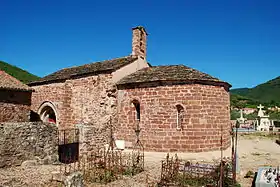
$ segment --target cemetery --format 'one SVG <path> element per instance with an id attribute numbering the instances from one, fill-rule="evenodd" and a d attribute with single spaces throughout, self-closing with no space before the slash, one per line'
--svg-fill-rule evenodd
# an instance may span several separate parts
<path id="1" fill-rule="evenodd" d="M 278 132 L 278 130 L 280 126 L 280 122 L 277 120 L 273 120 L 269 118 L 270 116 L 265 114 L 265 111 L 262 109 L 265 107 L 260 104 L 257 108 L 258 108 L 257 118 L 253 120 L 249 120 L 245 118 L 244 117 L 244 113 L 243 109 L 240 109 L 240 117 L 235 121 L 238 122 L 239 128 L 238 126 L 238 131 L 241 132 L 257 132 L 255 131 L 262 132 Z"/>

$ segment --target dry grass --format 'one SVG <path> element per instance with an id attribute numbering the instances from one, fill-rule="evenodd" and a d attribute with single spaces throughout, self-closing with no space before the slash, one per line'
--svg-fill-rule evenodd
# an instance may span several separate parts
<path id="1" fill-rule="evenodd" d="M 240 137 L 243 137 L 247 139 L 257 139 L 255 138 L 262 139 L 270 139 L 275 140 L 280 138 L 279 134 L 278 133 L 262 132 L 255 132 L 253 133 L 248 133 L 240 134 Z"/>

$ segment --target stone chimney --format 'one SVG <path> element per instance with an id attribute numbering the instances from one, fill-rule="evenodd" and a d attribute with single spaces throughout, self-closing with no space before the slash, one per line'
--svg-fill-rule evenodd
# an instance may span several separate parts
<path id="1" fill-rule="evenodd" d="M 142 59 L 146 59 L 147 43 L 147 35 L 148 35 L 146 31 L 145 32 L 145 28 L 141 26 L 136 26 L 138 27 L 132 28 L 133 32 L 132 45 L 132 55 L 136 55 L 142 58 Z"/>

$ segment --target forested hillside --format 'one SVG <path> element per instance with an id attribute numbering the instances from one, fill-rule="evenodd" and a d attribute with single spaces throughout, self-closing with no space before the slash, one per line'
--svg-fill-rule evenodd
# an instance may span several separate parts
<path id="1" fill-rule="evenodd" d="M 2 70 L 14 77 L 21 81 L 21 82 L 26 83 L 40 79 L 39 78 L 39 77 L 32 74 L 15 66 L 9 64 L 3 61 L 0 61 L 0 70 Z"/>
<path id="2" fill-rule="evenodd" d="M 253 88 L 246 88 L 234 89 L 230 90 L 231 96 L 231 104 L 232 106 L 241 107 L 254 107 L 259 104 L 262 103 L 263 105 L 270 106 L 280 105 L 280 76 L 276 78 L 259 85 Z"/>

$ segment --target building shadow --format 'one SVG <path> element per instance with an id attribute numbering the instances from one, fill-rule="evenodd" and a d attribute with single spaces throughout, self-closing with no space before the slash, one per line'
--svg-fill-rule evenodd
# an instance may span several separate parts
<path id="1" fill-rule="evenodd" d="M 31 109 L 30 116 L 30 122 L 36 122 L 41 121 L 39 114 L 38 114 L 32 110 Z"/>

